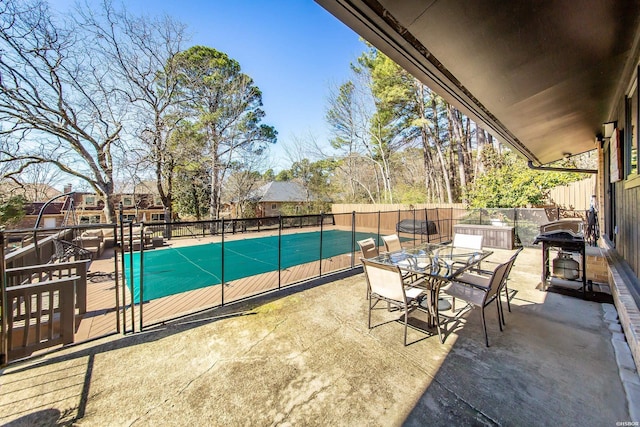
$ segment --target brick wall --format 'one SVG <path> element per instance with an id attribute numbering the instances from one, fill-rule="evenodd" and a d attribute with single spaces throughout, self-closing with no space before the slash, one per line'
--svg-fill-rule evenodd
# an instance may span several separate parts
<path id="1" fill-rule="evenodd" d="M 609 284 L 609 272 L 607 260 L 601 248 L 595 247 L 586 247 L 586 256 L 587 260 L 586 271 L 587 280 L 591 280 L 595 283 Z"/>

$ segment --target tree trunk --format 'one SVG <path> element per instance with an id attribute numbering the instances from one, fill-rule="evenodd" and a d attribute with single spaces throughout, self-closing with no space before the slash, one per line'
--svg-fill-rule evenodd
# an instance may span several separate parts
<path id="1" fill-rule="evenodd" d="M 457 165 L 458 171 L 460 196 L 462 197 L 467 184 L 467 178 L 465 157 L 466 145 L 464 139 L 460 114 L 453 106 L 449 105 L 448 108 L 448 114 L 450 122 L 452 140 L 451 138 L 452 147 L 454 141 L 457 148 Z"/>
<path id="2" fill-rule="evenodd" d="M 452 190 L 446 163 L 442 150 L 438 135 L 439 135 L 438 116 L 437 103 L 435 93 L 432 96 L 432 108 L 434 116 L 434 135 L 435 133 L 434 143 L 436 151 L 442 172 L 442 176 L 445 186 L 447 197 L 447 202 L 452 204 Z"/>

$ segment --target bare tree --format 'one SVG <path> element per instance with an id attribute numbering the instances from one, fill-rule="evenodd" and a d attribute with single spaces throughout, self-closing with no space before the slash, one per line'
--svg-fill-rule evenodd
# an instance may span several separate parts
<path id="1" fill-rule="evenodd" d="M 131 139 L 142 144 L 142 153 L 136 158 L 124 158 L 123 163 L 135 163 L 143 168 L 149 168 L 155 176 L 158 193 L 166 211 L 165 220 L 169 222 L 172 217 L 173 201 L 172 197 L 176 160 L 181 151 L 179 147 L 173 147 L 169 141 L 173 133 L 177 131 L 184 116 L 180 105 L 188 101 L 178 89 L 179 84 L 176 57 L 182 49 L 186 37 L 184 25 L 167 16 L 159 18 L 138 17 L 129 15 L 125 9 L 116 10 L 108 0 L 104 2 L 99 14 L 86 5 L 80 9 L 80 22 L 98 43 L 106 61 L 110 63 L 115 77 L 122 83 L 118 89 L 130 105 L 127 126 Z"/>
<path id="2" fill-rule="evenodd" d="M 247 212 L 247 209 L 251 204 L 249 197 L 254 190 L 262 183 L 262 175 L 257 171 L 264 163 L 264 156 L 258 156 L 245 152 L 244 155 L 238 157 L 238 158 L 230 168 L 231 172 L 225 181 L 223 187 L 222 199 L 237 204 L 237 216 L 241 218 L 254 216 L 255 212 Z"/>
<path id="3" fill-rule="evenodd" d="M 341 155 L 342 161 L 338 164 L 344 176 L 349 177 L 349 188 L 353 198 L 357 199 L 357 188 L 361 189 L 372 203 L 393 202 L 391 171 L 389 160 L 390 154 L 384 129 L 384 125 L 375 117 L 371 92 L 371 84 L 370 75 L 364 69 L 354 74 L 354 79 L 343 84 L 338 90 L 334 90 L 329 98 L 329 104 L 326 116 L 327 121 L 330 125 L 333 138 L 332 145 Z"/>
<path id="4" fill-rule="evenodd" d="M 40 0 L 7 0 L 0 4 L 0 122 L 4 123 L 0 135 L 8 141 L 3 147 L 1 162 L 11 162 L 18 173 L 31 164 L 52 163 L 64 172 L 88 182 L 94 190 L 105 198 L 105 215 L 115 221 L 113 205 L 113 151 L 120 141 L 126 105 L 116 88 L 120 85 L 113 77 L 108 65 L 101 61 L 101 56 L 94 41 L 79 27 L 71 23 L 62 26 L 54 23 L 46 4 Z"/>
<path id="5" fill-rule="evenodd" d="M 55 195 L 52 192 L 53 186 L 60 184 L 62 172 L 50 163 L 37 163 L 31 165 L 22 172 L 19 177 L 20 185 L 22 189 L 21 194 L 29 201 L 46 201 Z"/>

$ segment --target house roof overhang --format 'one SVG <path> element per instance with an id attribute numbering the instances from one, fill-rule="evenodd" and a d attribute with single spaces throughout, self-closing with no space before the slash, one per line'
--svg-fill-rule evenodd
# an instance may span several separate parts
<path id="1" fill-rule="evenodd" d="M 323 7 L 433 90 L 488 130 L 503 143 L 507 143 L 536 165 L 545 164 L 564 157 L 594 149 L 597 136 L 602 133 L 603 123 L 615 120 L 618 103 L 629 89 L 629 84 L 637 66 L 640 49 L 640 2 L 629 0 L 556 0 L 552 1 L 450 0 L 315 0 Z"/>

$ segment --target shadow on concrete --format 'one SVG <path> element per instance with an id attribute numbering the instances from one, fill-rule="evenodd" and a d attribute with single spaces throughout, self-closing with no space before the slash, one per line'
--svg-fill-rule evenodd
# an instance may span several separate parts
<path id="1" fill-rule="evenodd" d="M 75 414 L 63 414 L 56 410 L 39 410 L 23 416 L 4 425 L 17 426 L 48 425 L 73 425 L 84 417 L 89 396 L 93 371 L 95 356 L 99 354 L 160 340 L 203 325 L 230 318 L 254 315 L 253 309 L 261 305 L 269 303 L 287 296 L 297 294 L 316 287 L 360 273 L 362 269 L 354 269 L 335 273 L 243 300 L 164 322 L 154 326 L 145 328 L 145 330 L 103 343 L 94 344 L 90 341 L 76 344 L 58 349 L 44 354 L 13 362 L 8 367 L 12 374 L 26 373 L 36 368 L 86 358 L 87 362 L 84 369 L 81 389 Z M 10 416 L 11 408 L 2 408 L 4 417 Z M 93 342 L 99 342 L 100 338 Z"/>

